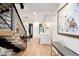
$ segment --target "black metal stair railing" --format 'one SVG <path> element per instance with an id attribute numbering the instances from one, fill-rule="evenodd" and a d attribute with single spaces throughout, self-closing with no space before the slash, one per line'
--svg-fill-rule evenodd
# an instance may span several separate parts
<path id="1" fill-rule="evenodd" d="M 1 9 L 0 14 L 0 20 L 4 21 L 1 23 L 0 21 L 0 25 L 2 25 L 2 27 L 0 29 L 6 29 L 4 30 L 9 29 L 13 30 L 12 23 L 12 13 L 13 15 L 12 11 L 12 7 L 11 7 L 6 3 L 1 3 L 0 6 L 0 11 Z M 4 22 L 4 23 L 3 24 L 3 22 Z M 7 25 L 7 26 L 6 27 L 6 25 Z"/>
<path id="2" fill-rule="evenodd" d="M 22 28 L 20 28 L 21 32 L 22 33 L 26 33 L 26 31 L 22 21 L 19 15 L 15 5 L 14 3 L 0 3 L 0 30 L 3 29 L 7 30 L 5 29 L 15 30 L 17 25 L 16 25 L 18 21 L 20 27 Z"/>
<path id="3" fill-rule="evenodd" d="M 3 23 L 3 29 L 7 29 L 5 28 L 7 27 L 4 28 L 5 24 L 9 26 L 8 27 L 12 30 L 12 28 L 2 16 L 0 14 L 1 19 L 6 23 Z"/>
<path id="4" fill-rule="evenodd" d="M 0 3 L 0 31 L 6 30 L 5 31 L 9 30 L 13 31 L 11 30 L 16 30 L 17 27 L 21 28 L 20 29 L 19 35 L 20 33 L 20 35 L 24 35 L 26 32 L 25 28 L 21 19 L 16 8 L 15 4 L 11 3 Z M 15 43 L 6 39 L 7 38 L 0 37 L 0 47 L 1 47 L 9 49 L 13 49 L 14 52 L 18 52 L 24 49 L 25 49 L 25 48 L 21 46 L 22 47 L 18 46 L 20 47 L 16 46 L 19 45 L 17 43 L 13 44 Z M 18 25 L 17 26 L 17 24 L 18 24 Z"/>
<path id="5" fill-rule="evenodd" d="M 13 4 L 13 6 L 16 12 L 20 22 L 25 32 L 26 34 L 27 32 L 24 26 L 22 21 L 16 8 L 15 4 Z"/>

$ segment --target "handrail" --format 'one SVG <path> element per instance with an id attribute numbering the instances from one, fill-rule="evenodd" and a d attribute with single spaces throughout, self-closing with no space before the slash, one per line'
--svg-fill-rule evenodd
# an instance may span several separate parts
<path id="1" fill-rule="evenodd" d="M 21 19 L 18 12 L 14 3 L 13 2 L 13 6 L 17 14 L 22 25 L 25 32 L 26 34 L 27 32 L 25 28 Z"/>

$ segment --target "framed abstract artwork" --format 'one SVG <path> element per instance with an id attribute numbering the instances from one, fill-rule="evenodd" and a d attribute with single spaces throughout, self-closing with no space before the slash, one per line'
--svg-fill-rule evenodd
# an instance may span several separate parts
<path id="1" fill-rule="evenodd" d="M 59 34 L 63 34 L 70 35 L 79 36 L 79 3 L 71 3 L 73 4 L 66 3 L 62 8 L 58 10 L 57 15 L 57 23 L 58 21 L 57 26 L 58 29 L 57 30 Z"/>

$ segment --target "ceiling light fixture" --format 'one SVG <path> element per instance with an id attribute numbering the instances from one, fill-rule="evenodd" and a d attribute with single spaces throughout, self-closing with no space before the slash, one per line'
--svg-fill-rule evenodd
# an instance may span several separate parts
<path id="1" fill-rule="evenodd" d="M 22 9 L 24 9 L 24 7 L 23 3 L 20 3 L 21 10 Z"/>
<path id="2" fill-rule="evenodd" d="M 36 15 L 37 13 L 38 12 L 33 12 L 33 15 Z"/>

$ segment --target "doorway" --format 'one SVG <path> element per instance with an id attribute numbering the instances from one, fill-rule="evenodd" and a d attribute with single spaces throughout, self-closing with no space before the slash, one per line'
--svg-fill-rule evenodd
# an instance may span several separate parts
<path id="1" fill-rule="evenodd" d="M 29 33 L 31 39 L 33 36 L 33 24 L 29 24 Z"/>

